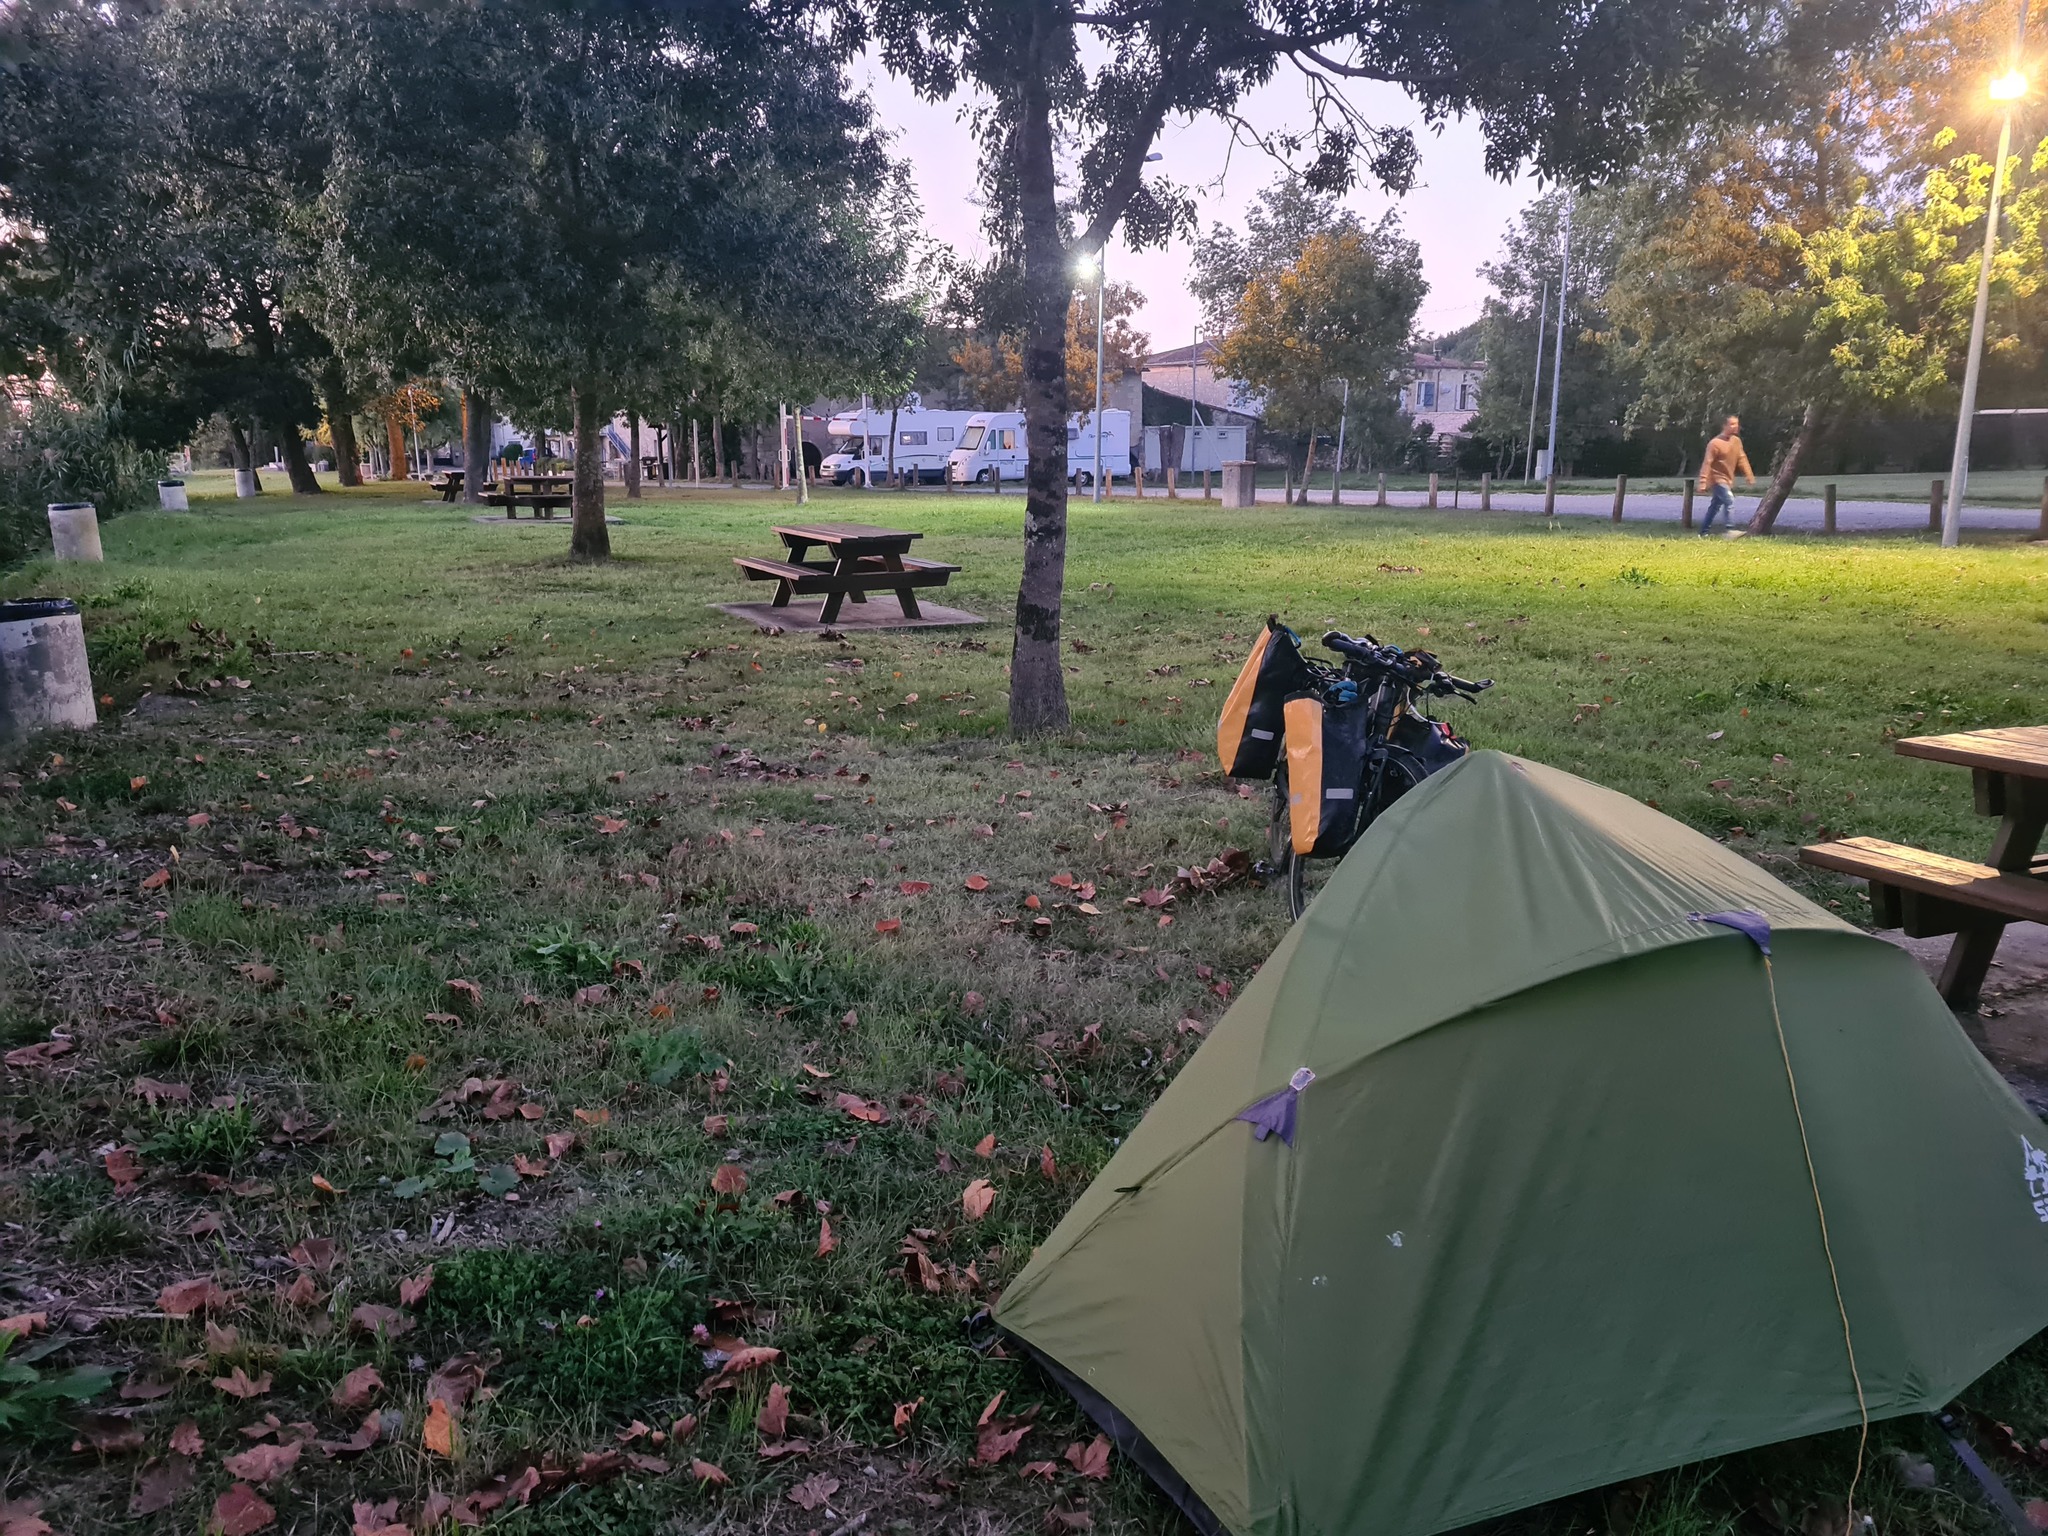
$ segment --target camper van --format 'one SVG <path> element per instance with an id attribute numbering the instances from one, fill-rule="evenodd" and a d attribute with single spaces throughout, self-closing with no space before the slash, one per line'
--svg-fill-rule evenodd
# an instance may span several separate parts
<path id="1" fill-rule="evenodd" d="M 992 412 L 972 415 L 951 458 L 953 477 L 960 483 L 989 483 L 997 479 L 1021 481 L 1026 475 L 1027 454 L 1024 412 Z M 1105 475 L 1128 476 L 1131 471 L 1130 412 L 1108 409 L 1102 413 L 1102 467 Z M 1068 475 L 1071 484 L 1092 486 L 1095 464 L 1094 415 L 1070 416 L 1067 428 Z"/>
<path id="2" fill-rule="evenodd" d="M 826 425 L 834 450 L 820 462 L 820 477 L 838 485 L 884 485 L 890 470 L 891 411 L 871 408 L 835 414 Z M 948 459 L 975 413 L 951 411 L 928 411 L 911 404 L 895 412 L 895 469 L 907 478 L 914 475 L 920 483 L 938 483 L 944 479 Z"/>

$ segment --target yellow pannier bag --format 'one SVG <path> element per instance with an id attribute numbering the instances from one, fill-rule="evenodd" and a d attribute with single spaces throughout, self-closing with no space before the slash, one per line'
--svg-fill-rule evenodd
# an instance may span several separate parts
<path id="1" fill-rule="evenodd" d="M 1279 761 L 1285 707 L 1288 695 L 1308 686 L 1311 677 L 1296 634 L 1271 616 L 1226 699 L 1218 726 L 1217 743 L 1219 763 L 1228 776 L 1252 779 L 1271 777 Z"/>

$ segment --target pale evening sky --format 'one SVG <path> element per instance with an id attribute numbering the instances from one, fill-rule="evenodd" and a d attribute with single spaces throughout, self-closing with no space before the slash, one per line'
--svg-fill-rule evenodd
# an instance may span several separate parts
<path id="1" fill-rule="evenodd" d="M 1418 330 L 1431 334 L 1450 331 L 1476 318 L 1488 288 L 1476 269 L 1498 254 L 1505 226 L 1539 191 L 1532 174 L 1505 185 L 1485 174 L 1482 140 L 1476 120 L 1452 121 L 1439 134 L 1423 129 L 1419 112 L 1397 88 L 1354 85 L 1351 98 L 1386 121 L 1413 124 L 1421 151 L 1421 186 L 1401 200 L 1370 190 L 1355 191 L 1346 202 L 1369 219 L 1396 207 L 1406 232 L 1420 244 L 1429 291 L 1418 317 Z M 856 65 L 853 80 L 872 95 L 880 121 L 896 132 L 895 153 L 909 163 L 930 234 L 964 252 L 985 253 L 975 192 L 977 148 L 960 117 L 960 101 L 928 104 L 872 61 Z M 1257 149 L 1233 144 L 1228 128 L 1211 117 L 1168 125 L 1157 146 L 1166 159 L 1156 168 L 1194 192 L 1204 224 L 1235 218 L 1277 174 L 1273 161 Z M 1159 351 L 1191 341 L 1198 311 L 1187 285 L 1190 245 L 1178 239 L 1165 249 L 1136 252 L 1114 240 L 1107 255 L 1111 281 L 1135 283 L 1147 297 L 1137 321 Z M 1247 99 L 1244 115 L 1265 131 L 1301 126 L 1307 118 L 1300 88 L 1282 77 Z"/>

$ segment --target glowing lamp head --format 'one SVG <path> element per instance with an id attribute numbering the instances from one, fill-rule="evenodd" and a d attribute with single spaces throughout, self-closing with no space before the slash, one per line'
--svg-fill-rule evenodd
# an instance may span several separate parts
<path id="1" fill-rule="evenodd" d="M 1082 281 L 1094 280 L 1101 268 L 1101 254 L 1097 252 L 1083 254 L 1075 260 L 1075 276 Z"/>
<path id="2" fill-rule="evenodd" d="M 2015 69 L 1993 79 L 1988 87 L 1990 99 L 1995 102 L 2012 102 L 2020 99 L 2027 93 L 2028 81 L 2025 75 Z"/>

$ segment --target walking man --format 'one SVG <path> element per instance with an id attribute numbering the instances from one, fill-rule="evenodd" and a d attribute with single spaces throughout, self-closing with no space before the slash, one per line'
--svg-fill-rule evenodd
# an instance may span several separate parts
<path id="1" fill-rule="evenodd" d="M 1740 472 L 1753 489 L 1756 480 L 1739 435 L 1740 422 L 1738 416 L 1730 415 L 1725 420 L 1722 430 L 1707 446 L 1697 482 L 1697 490 L 1710 491 L 1710 501 L 1700 529 L 1701 538 L 1710 535 L 1716 515 L 1726 515 L 1729 531 L 1732 535 L 1732 490 L 1735 473 Z"/>

